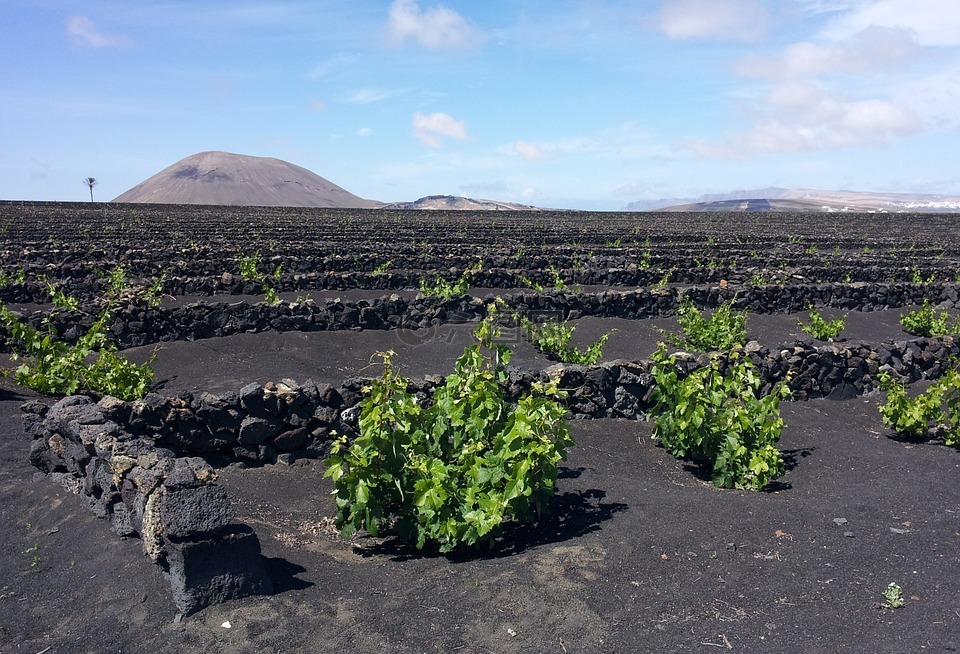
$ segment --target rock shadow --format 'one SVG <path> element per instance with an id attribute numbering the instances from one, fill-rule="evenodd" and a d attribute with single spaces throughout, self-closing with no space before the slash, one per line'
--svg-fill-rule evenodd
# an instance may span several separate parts
<path id="1" fill-rule="evenodd" d="M 306 572 L 306 568 L 281 558 L 271 558 L 263 557 L 264 568 L 273 585 L 273 595 L 295 590 L 302 590 L 314 586 L 313 582 L 297 578 L 297 575 Z"/>

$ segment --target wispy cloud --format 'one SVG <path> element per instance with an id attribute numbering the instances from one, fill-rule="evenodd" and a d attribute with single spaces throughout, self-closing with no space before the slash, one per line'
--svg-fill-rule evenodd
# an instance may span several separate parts
<path id="1" fill-rule="evenodd" d="M 660 30 L 672 39 L 708 39 L 750 42 L 757 41 L 765 35 L 771 22 L 771 16 L 762 0 L 666 0 L 661 9 L 657 23 Z"/>
<path id="2" fill-rule="evenodd" d="M 538 161 L 546 159 L 552 156 L 552 152 L 546 148 L 535 143 L 519 140 L 513 143 L 513 147 L 514 151 L 527 161 Z"/>
<path id="3" fill-rule="evenodd" d="M 501 155 L 514 157 L 518 155 L 528 162 L 551 160 L 568 156 L 585 157 L 596 157 L 600 159 L 626 161 L 658 155 L 658 146 L 652 144 L 649 134 L 636 123 L 627 122 L 608 129 L 600 130 L 595 133 L 548 141 L 517 140 L 506 146 L 498 147 L 497 152 Z"/>
<path id="4" fill-rule="evenodd" d="M 410 40 L 425 48 L 433 50 L 466 50 L 479 46 L 487 40 L 487 34 L 472 24 L 457 12 L 439 5 L 422 10 L 416 0 L 395 0 L 390 7 L 387 28 L 390 39 L 395 45 L 403 45 Z"/>
<path id="5" fill-rule="evenodd" d="M 859 2 L 832 20 L 823 31 L 822 36 L 827 39 L 842 40 L 873 26 L 905 29 L 913 32 L 918 43 L 928 46 L 960 46 L 960 14 L 955 0 L 869 0 Z"/>
<path id="6" fill-rule="evenodd" d="M 403 90 L 383 90 L 377 89 L 366 88 L 356 90 L 346 96 L 345 101 L 351 104 L 370 104 L 382 101 L 401 94 Z"/>
<path id="7" fill-rule="evenodd" d="M 417 112 L 413 118 L 414 135 L 428 147 L 437 148 L 442 146 L 444 137 L 454 138 L 463 140 L 467 138 L 465 121 L 457 120 L 445 113 L 432 113 L 427 115 Z"/>
<path id="8" fill-rule="evenodd" d="M 358 59 L 357 55 L 340 53 L 336 56 L 316 64 L 307 74 L 307 78 L 313 80 L 318 80 L 330 76 L 335 76 L 341 74 L 345 69 L 350 67 L 357 63 Z"/>
<path id="9" fill-rule="evenodd" d="M 355 135 L 359 137 L 368 137 L 374 134 L 374 129 L 367 127 L 363 127 L 356 130 Z"/>
<path id="10" fill-rule="evenodd" d="M 73 16 L 68 18 L 66 23 L 67 33 L 72 42 L 81 46 L 98 48 L 119 47 L 125 47 L 131 45 L 132 41 L 126 37 L 106 34 L 99 31 L 94 22 L 88 16 Z"/>
<path id="11" fill-rule="evenodd" d="M 717 140 L 700 140 L 689 143 L 695 152 L 704 157 L 726 159 L 744 159 L 759 155 L 885 145 L 891 138 L 917 134 L 925 129 L 924 122 L 906 106 L 884 99 L 850 99 L 827 91 L 813 83 L 779 85 L 765 98 L 763 115 L 758 118 L 750 131 Z"/>
<path id="12" fill-rule="evenodd" d="M 793 80 L 830 75 L 839 75 L 855 73 L 884 73 L 898 68 L 908 61 L 920 55 L 921 49 L 914 40 L 911 32 L 904 29 L 872 26 L 840 42 L 803 42 L 790 45 L 781 54 L 773 56 L 755 54 L 749 55 L 734 64 L 733 71 L 742 76 L 774 80 Z"/>
<path id="13" fill-rule="evenodd" d="M 743 103 L 745 114 L 753 124 L 745 131 L 714 139 L 702 139 L 688 143 L 696 153 L 709 158 L 742 159 L 769 154 L 884 146 L 896 140 L 958 123 L 948 117 L 957 110 L 960 79 L 957 74 L 956 57 L 947 56 L 949 40 L 960 46 L 960 16 L 949 8 L 955 3 L 942 0 L 859 0 L 853 1 L 803 0 L 802 9 L 826 17 L 825 25 L 813 39 L 791 44 L 778 53 L 749 55 L 732 64 L 734 74 L 774 85 L 754 90 L 750 103 Z M 951 74 L 935 70 L 946 62 L 954 68 Z"/>

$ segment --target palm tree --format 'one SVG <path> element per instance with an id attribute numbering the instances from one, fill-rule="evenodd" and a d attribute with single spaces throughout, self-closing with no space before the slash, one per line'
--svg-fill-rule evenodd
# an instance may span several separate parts
<path id="1" fill-rule="evenodd" d="M 99 182 L 93 177 L 87 177 L 82 182 L 89 187 L 90 193 L 90 199 L 92 203 L 94 199 L 93 194 L 93 187 Z"/>

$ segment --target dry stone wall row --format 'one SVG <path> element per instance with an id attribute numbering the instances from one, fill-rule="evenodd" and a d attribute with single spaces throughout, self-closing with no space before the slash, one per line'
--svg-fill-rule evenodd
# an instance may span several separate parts
<path id="1" fill-rule="evenodd" d="M 180 456 L 199 456 L 218 465 L 239 461 L 252 464 L 289 463 L 298 458 L 325 457 L 333 434 L 351 434 L 356 428 L 357 408 L 369 378 L 351 378 L 338 386 L 286 380 L 259 385 L 253 382 L 238 391 L 219 394 L 186 392 L 170 397 L 151 392 L 144 399 L 131 402 L 111 401 L 101 409 L 107 418 L 133 437 L 149 441 Z M 960 352 L 960 340 L 950 336 L 909 340 L 879 345 L 857 344 L 817 346 L 798 342 L 795 346 L 772 351 L 753 341 L 745 349 L 768 389 L 790 376 L 789 385 L 796 399 L 828 398 L 842 401 L 877 389 L 877 373 L 887 370 L 909 381 L 938 377 Z M 650 362 L 617 360 L 593 366 L 558 364 L 539 372 L 511 370 L 506 391 L 513 400 L 530 390 L 532 383 L 559 376 L 561 387 L 570 391 L 565 403 L 572 418 L 644 419 L 651 408 L 653 385 Z M 427 403 L 443 377 L 434 376 L 411 382 L 411 390 Z M 688 371 L 707 364 L 707 355 L 679 353 L 678 359 Z"/>
<path id="2" fill-rule="evenodd" d="M 331 298 L 320 303 L 211 303 L 201 302 L 179 307 L 151 307 L 143 301 L 134 301 L 115 310 L 110 335 L 121 348 L 147 345 L 164 342 L 222 337 L 243 333 L 305 331 L 420 329 L 446 324 L 477 322 L 486 315 L 486 303 L 493 300 L 492 294 L 484 299 L 468 295 L 453 299 L 419 296 L 410 300 L 394 294 L 370 300 L 346 301 Z M 945 308 L 956 308 L 960 302 L 956 283 L 924 284 L 905 283 L 887 284 L 838 284 L 748 287 L 740 290 L 716 287 L 645 289 L 591 293 L 559 291 L 511 293 L 500 296 L 507 305 L 520 312 L 546 318 L 567 320 L 590 316 L 631 319 L 643 319 L 674 315 L 683 294 L 690 297 L 699 308 L 710 309 L 734 297 L 737 308 L 757 313 L 788 313 L 805 311 L 810 305 L 848 310 L 873 311 L 921 304 L 925 297 Z M 25 317 L 37 329 L 48 322 L 60 338 L 75 343 L 94 320 L 94 316 L 80 311 L 33 312 Z"/>
<path id="3" fill-rule="evenodd" d="M 521 288 L 532 282 L 551 289 L 555 282 L 552 265 L 569 286 L 647 287 L 657 284 L 669 270 L 669 280 L 677 284 L 716 284 L 723 280 L 740 285 L 750 282 L 755 276 L 768 281 L 837 280 L 866 283 L 884 283 L 910 281 L 916 272 L 922 269 L 924 278 L 931 276 L 941 280 L 954 277 L 954 262 L 927 259 L 920 263 L 870 265 L 858 260 L 812 264 L 801 259 L 787 263 L 778 256 L 784 267 L 780 269 L 766 269 L 758 262 L 708 265 L 679 255 L 659 258 L 655 265 L 640 268 L 633 259 L 620 256 L 594 256 L 586 266 L 566 255 L 554 257 L 556 264 L 541 260 L 523 262 L 507 260 L 491 264 L 471 277 L 474 286 L 484 288 Z M 270 280 L 271 287 L 280 292 L 296 292 L 361 289 L 391 291 L 418 288 L 421 280 L 431 281 L 436 278 L 436 257 L 430 260 L 412 262 L 408 268 L 395 267 L 387 272 L 362 271 L 350 261 L 339 267 L 326 264 L 298 272 L 296 261 L 261 266 L 268 273 L 280 265 L 284 271 L 279 280 Z M 53 268 L 49 265 L 33 266 L 27 272 L 25 281 L 8 283 L 0 288 L 0 302 L 19 304 L 50 302 L 47 284 L 36 280 L 41 274 L 60 281 L 64 291 L 87 303 L 103 295 L 108 287 L 103 269 L 92 271 L 82 264 L 62 265 Z M 255 295 L 264 293 L 264 283 L 229 272 L 206 273 L 195 270 L 184 270 L 172 275 L 155 266 L 143 266 L 143 271 L 131 270 L 128 263 L 127 274 L 149 286 L 156 277 L 165 274 L 162 289 L 168 296 L 192 296 Z M 463 272 L 463 268 L 442 268 L 444 278 L 454 282 Z"/>
<path id="4" fill-rule="evenodd" d="M 104 396 L 98 403 L 85 396 L 70 396 L 49 407 L 37 400 L 23 405 L 24 429 L 32 439 L 30 458 L 33 465 L 85 499 L 97 517 L 108 519 L 116 534 L 141 538 L 145 554 L 162 567 L 170 582 L 175 605 L 184 615 L 228 599 L 271 592 L 271 582 L 265 571 L 257 537 L 249 526 L 236 522 L 226 491 L 216 483 L 215 466 L 237 461 L 251 464 L 288 463 L 299 457 L 325 457 L 335 435 L 356 433 L 359 404 L 368 379 L 354 378 L 337 387 L 284 380 L 278 383 L 250 384 L 233 394 L 185 393 L 170 398 L 154 393 L 131 403 Z M 939 376 L 960 351 L 960 344 L 950 336 L 886 344 L 815 347 L 799 343 L 793 348 L 772 352 L 751 341 L 744 350 L 759 369 L 767 388 L 793 373 L 790 384 L 796 398 L 826 397 L 843 400 L 875 389 L 877 373 L 890 370 L 910 380 Z M 555 376 L 568 391 L 567 406 L 572 418 L 643 418 L 650 409 L 654 387 L 650 361 L 615 361 L 596 366 L 558 365 L 538 373 L 511 371 L 507 385 L 508 396 L 515 398 L 529 390 L 532 382 Z M 410 383 L 420 402 L 429 402 L 442 377 L 435 376 Z M 678 365 L 688 372 L 706 364 L 706 355 L 679 354 Z"/>

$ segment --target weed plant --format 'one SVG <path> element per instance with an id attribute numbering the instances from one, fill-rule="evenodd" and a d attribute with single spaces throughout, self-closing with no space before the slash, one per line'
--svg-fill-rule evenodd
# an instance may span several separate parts
<path id="1" fill-rule="evenodd" d="M 903 607 L 904 601 L 902 588 L 896 582 L 891 582 L 884 590 L 882 593 L 884 600 L 880 607 L 884 609 L 895 609 Z"/>

